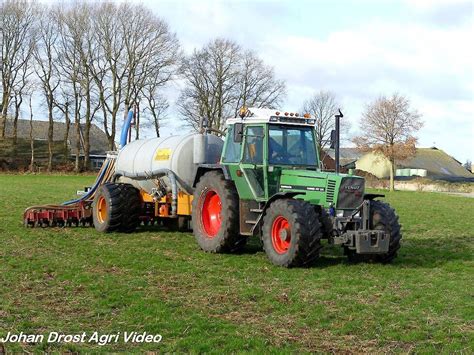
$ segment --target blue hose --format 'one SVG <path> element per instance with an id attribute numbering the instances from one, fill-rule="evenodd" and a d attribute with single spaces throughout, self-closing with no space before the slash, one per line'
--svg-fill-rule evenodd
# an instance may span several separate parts
<path id="1" fill-rule="evenodd" d="M 120 144 L 120 148 L 123 148 L 127 143 L 128 134 L 131 124 L 133 117 L 133 112 L 131 109 L 128 113 L 127 119 L 126 120 L 123 126 L 121 131 Z"/>
<path id="2" fill-rule="evenodd" d="M 89 191 L 84 195 L 80 198 L 64 202 L 62 205 L 69 205 L 80 202 L 80 201 L 85 200 L 91 196 L 100 185 L 110 162 L 111 161 L 106 161 L 106 164 L 101 173 L 96 180 L 96 181 Z"/>
<path id="3" fill-rule="evenodd" d="M 96 180 L 96 181 L 89 191 L 83 196 L 77 199 L 67 201 L 61 204 L 63 205 L 69 205 L 77 203 L 81 201 L 86 200 L 90 197 L 101 184 L 106 171 L 110 162 L 106 160 L 106 164 L 101 173 Z M 128 134 L 133 118 L 133 109 L 128 112 L 127 118 L 123 126 L 121 131 L 120 144 L 120 148 L 123 148 L 127 143 Z"/>

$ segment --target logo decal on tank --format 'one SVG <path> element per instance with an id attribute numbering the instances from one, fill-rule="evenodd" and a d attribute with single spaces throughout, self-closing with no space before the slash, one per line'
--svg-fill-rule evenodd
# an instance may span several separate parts
<path id="1" fill-rule="evenodd" d="M 173 151 L 169 148 L 161 148 L 157 150 L 154 157 L 155 162 L 156 161 L 160 161 L 169 160 L 172 152 Z"/>

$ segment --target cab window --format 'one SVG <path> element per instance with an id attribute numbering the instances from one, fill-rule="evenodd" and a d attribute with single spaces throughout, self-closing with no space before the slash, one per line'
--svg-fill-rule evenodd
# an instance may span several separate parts
<path id="1" fill-rule="evenodd" d="M 228 129 L 227 134 L 226 134 L 228 138 L 227 139 L 226 146 L 223 158 L 223 162 L 226 163 L 238 163 L 240 160 L 240 150 L 241 144 L 234 141 L 233 136 L 234 127 L 232 124 Z"/>
<path id="2" fill-rule="evenodd" d="M 263 144 L 264 134 L 262 126 L 257 126 L 253 127 L 246 127 L 246 135 L 243 162 L 247 163 L 256 164 L 263 164 Z"/>

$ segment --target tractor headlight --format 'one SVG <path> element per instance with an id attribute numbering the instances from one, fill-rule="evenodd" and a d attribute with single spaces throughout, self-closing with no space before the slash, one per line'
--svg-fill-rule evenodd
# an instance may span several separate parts
<path id="1" fill-rule="evenodd" d="M 336 213 L 336 217 L 343 217 L 344 215 L 344 210 L 337 210 Z"/>

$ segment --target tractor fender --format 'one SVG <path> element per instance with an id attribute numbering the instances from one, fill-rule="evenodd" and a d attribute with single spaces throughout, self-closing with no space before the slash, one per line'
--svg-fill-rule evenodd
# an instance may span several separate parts
<path id="1" fill-rule="evenodd" d="M 230 180 L 230 175 L 228 170 L 226 166 L 219 164 L 200 164 L 197 169 L 193 183 L 193 188 L 197 186 L 196 185 L 204 174 L 210 171 L 218 171 L 222 172 L 226 180 Z"/>
<path id="2" fill-rule="evenodd" d="M 297 195 L 304 194 L 304 192 L 278 192 L 270 197 L 263 207 L 261 213 L 257 219 L 257 221 L 255 225 L 254 225 L 252 229 L 252 234 L 261 223 L 266 210 L 270 205 L 273 202 L 279 199 L 288 198 L 292 198 Z"/>

